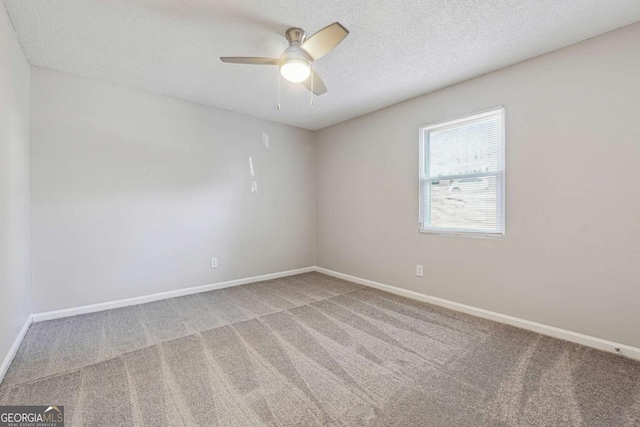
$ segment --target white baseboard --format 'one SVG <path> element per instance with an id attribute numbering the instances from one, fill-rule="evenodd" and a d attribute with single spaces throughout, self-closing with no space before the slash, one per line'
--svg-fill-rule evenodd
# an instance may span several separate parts
<path id="1" fill-rule="evenodd" d="M 315 271 L 349 281 L 378 289 L 413 299 L 429 303 L 446 308 L 517 327 L 560 339 L 608 352 L 622 355 L 635 360 L 640 360 L 640 348 L 622 344 L 551 326 L 466 305 L 389 285 L 341 273 L 316 266 Z"/>
<path id="2" fill-rule="evenodd" d="M 315 267 L 308 267 L 298 269 L 233 280 L 171 291 L 101 303 L 33 314 L 32 317 L 34 322 L 38 322 L 66 317 L 118 308 L 182 296 L 204 292 L 256 282 L 274 279 L 315 271 Z"/>
<path id="3" fill-rule="evenodd" d="M 5 357 L 0 368 L 0 383 L 2 382 L 22 342 L 29 328 L 32 323 L 32 316 L 29 316 L 25 323 L 21 329 L 13 344 L 8 353 Z"/>
<path id="4" fill-rule="evenodd" d="M 38 322 L 134 305 L 240 285 L 315 271 L 349 281 L 428 303 L 528 330 L 612 353 L 619 354 L 640 361 L 640 348 L 614 342 L 559 328 L 467 305 L 377 282 L 319 267 L 307 267 L 297 269 L 240 279 L 137 297 L 35 314 L 29 319 L 0 368 L 0 381 L 6 372 L 31 322 Z"/>

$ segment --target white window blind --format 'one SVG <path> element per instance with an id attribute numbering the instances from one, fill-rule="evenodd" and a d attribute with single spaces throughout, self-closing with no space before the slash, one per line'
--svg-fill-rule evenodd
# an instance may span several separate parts
<path id="1" fill-rule="evenodd" d="M 448 121 L 420 127 L 420 231 L 452 234 L 475 235 L 504 235 L 504 108 L 500 108 Z"/>

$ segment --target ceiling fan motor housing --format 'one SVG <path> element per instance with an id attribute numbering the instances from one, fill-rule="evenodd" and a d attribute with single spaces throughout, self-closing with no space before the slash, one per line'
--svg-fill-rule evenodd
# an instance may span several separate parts
<path id="1" fill-rule="evenodd" d="M 313 58 L 303 49 L 299 46 L 291 46 L 286 49 L 285 50 L 280 57 L 280 61 L 281 63 L 287 60 L 292 59 L 302 60 L 309 63 L 313 62 Z"/>

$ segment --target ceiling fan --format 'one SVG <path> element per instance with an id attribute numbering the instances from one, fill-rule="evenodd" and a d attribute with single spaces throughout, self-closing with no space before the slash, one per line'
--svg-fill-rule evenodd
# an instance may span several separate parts
<path id="1" fill-rule="evenodd" d="M 347 29 L 339 23 L 335 22 L 320 30 L 307 39 L 305 31 L 299 28 L 290 28 L 286 31 L 285 35 L 289 45 L 278 58 L 250 57 L 220 57 L 221 61 L 228 63 L 263 65 L 274 65 L 279 66 L 280 74 L 289 81 L 302 84 L 316 95 L 321 95 L 327 92 L 326 85 L 312 68 L 311 64 L 333 50 L 349 33 Z"/>

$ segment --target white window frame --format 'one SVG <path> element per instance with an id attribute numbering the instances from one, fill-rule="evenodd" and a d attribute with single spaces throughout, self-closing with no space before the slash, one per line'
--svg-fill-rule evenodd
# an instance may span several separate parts
<path id="1" fill-rule="evenodd" d="M 482 238 L 503 238 L 506 230 L 505 211 L 505 126 L 505 110 L 503 105 L 489 109 L 448 120 L 440 121 L 420 126 L 419 131 L 419 233 Z M 425 138 L 426 131 L 451 126 L 493 115 L 498 115 L 500 118 L 501 128 L 499 144 L 498 164 L 498 171 L 433 177 L 429 177 L 429 166 L 428 157 L 429 147 Z M 494 231 L 489 231 L 476 229 L 458 228 L 430 227 L 428 218 L 423 222 L 425 216 L 430 210 L 427 204 L 431 202 L 430 193 L 432 181 L 447 180 L 454 180 L 468 178 L 488 177 L 495 176 L 497 181 L 497 199 L 499 203 L 497 215 L 499 228 Z"/>

